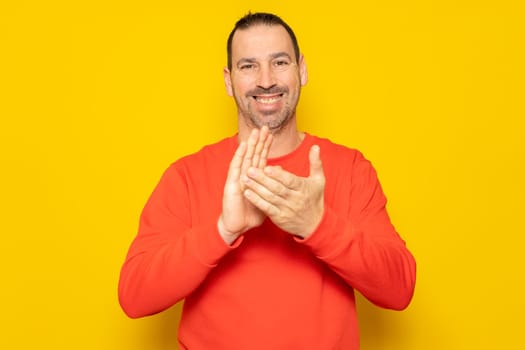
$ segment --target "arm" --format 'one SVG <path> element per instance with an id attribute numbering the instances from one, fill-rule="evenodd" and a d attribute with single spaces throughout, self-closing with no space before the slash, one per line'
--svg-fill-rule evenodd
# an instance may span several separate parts
<path id="1" fill-rule="evenodd" d="M 249 166 L 264 167 L 272 140 L 267 128 L 263 127 L 261 131 L 253 130 L 247 142 L 242 142 L 236 151 L 230 164 L 224 189 L 221 215 L 216 219 L 209 222 L 194 224 L 190 210 L 190 194 L 187 187 L 184 172 L 177 163 L 168 169 L 151 196 L 142 213 L 138 234 L 131 246 L 122 270 L 119 283 L 119 300 L 124 311 L 131 317 L 141 317 L 159 312 L 173 305 L 188 295 L 202 283 L 224 255 L 241 243 L 243 233 L 252 228 L 260 225 L 266 216 L 247 201 L 242 194 L 243 187 L 239 178 Z"/>
<path id="2" fill-rule="evenodd" d="M 390 220 L 386 210 L 386 200 L 372 165 L 359 154 L 354 164 L 352 172 L 352 183 L 349 197 L 350 205 L 349 212 L 345 215 L 338 214 L 331 208 L 326 205 L 322 221 L 312 235 L 302 242 L 311 248 L 315 255 L 329 266 L 349 284 L 356 289 L 372 302 L 381 307 L 398 310 L 406 308 L 410 302 L 414 291 L 416 267 L 414 258 L 406 247 L 405 243 L 396 232 Z"/>
<path id="3" fill-rule="evenodd" d="M 141 317 L 159 312 L 173 305 L 193 291 L 206 277 L 219 261 L 232 247 L 227 246 L 219 236 L 215 220 L 192 227 L 188 190 L 182 173 L 176 163 L 166 171 L 145 206 L 141 215 L 138 235 L 133 242 L 121 271 L 119 286 L 119 300 L 124 311 L 131 317 Z"/>
<path id="4" fill-rule="evenodd" d="M 393 228 L 385 208 L 386 200 L 383 194 L 375 172 L 370 163 L 360 155 L 355 159 L 348 179 L 342 179 L 347 183 L 351 182 L 351 189 L 347 192 L 338 188 L 338 200 L 344 202 L 340 207 L 350 207 L 347 213 L 331 209 L 324 200 L 325 180 L 318 147 L 314 146 L 310 152 L 310 175 L 306 178 L 296 176 L 277 167 L 268 167 L 262 171 L 255 169 L 248 171 L 245 181 L 249 190 L 245 191 L 245 196 L 255 205 L 268 215 L 277 226 L 294 235 L 299 243 L 309 246 L 312 252 L 350 285 L 358 290 L 371 301 L 382 307 L 394 309 L 404 309 L 410 301 L 413 293 L 415 281 L 415 261 L 399 236 Z"/>

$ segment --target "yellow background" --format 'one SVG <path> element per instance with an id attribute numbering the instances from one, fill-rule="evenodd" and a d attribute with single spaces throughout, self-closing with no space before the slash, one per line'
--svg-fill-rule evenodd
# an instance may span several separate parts
<path id="1" fill-rule="evenodd" d="M 309 67 L 310 81 L 303 91 L 298 114 L 301 128 L 363 151 L 377 169 L 389 202 L 390 216 L 419 262 L 416 294 L 410 307 L 401 313 L 377 309 L 361 298 L 359 304 L 363 349 L 523 349 L 523 319 L 525 311 L 524 244 L 524 61 L 524 14 L 519 1 L 325 1 L 309 4 L 302 1 L 173 1 L 3 1 L 0 6 L 0 83 L 1 245 L 0 262 L 2 331 L 0 349 L 175 349 L 179 306 L 156 316 L 138 320 L 127 319 L 119 307 L 116 293 L 119 270 L 136 230 L 140 211 L 164 169 L 179 157 L 236 132 L 235 103 L 225 94 L 222 78 L 226 38 L 235 21 L 248 11 L 272 11 L 282 16 L 295 30 Z"/>

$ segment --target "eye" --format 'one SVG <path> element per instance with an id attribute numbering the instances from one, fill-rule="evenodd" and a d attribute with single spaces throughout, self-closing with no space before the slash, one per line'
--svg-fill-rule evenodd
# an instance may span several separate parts
<path id="1" fill-rule="evenodd" d="M 279 59 L 274 61 L 273 60 L 273 65 L 275 69 L 280 70 L 284 70 L 288 68 L 290 64 L 290 63 L 288 60 L 284 59 Z"/>
<path id="2" fill-rule="evenodd" d="M 244 63 L 239 66 L 239 70 L 247 72 L 252 71 L 256 69 L 256 65 L 252 63 Z"/>

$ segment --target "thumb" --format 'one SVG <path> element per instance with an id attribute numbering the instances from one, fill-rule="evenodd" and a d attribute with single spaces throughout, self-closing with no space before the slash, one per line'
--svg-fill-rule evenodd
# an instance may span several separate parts
<path id="1" fill-rule="evenodd" d="M 310 177 L 315 176 L 320 176 L 324 177 L 324 175 L 321 158 L 320 157 L 320 147 L 317 145 L 313 145 L 310 149 L 309 155 L 310 169 Z"/>

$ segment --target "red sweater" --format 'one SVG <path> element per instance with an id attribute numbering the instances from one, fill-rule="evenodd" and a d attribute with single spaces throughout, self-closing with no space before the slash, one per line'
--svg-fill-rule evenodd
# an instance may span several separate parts
<path id="1" fill-rule="evenodd" d="M 386 200 L 371 164 L 359 152 L 307 134 L 299 148 L 285 156 L 269 160 L 268 165 L 279 165 L 296 175 L 308 176 L 309 169 L 308 152 L 313 143 L 319 145 L 326 180 L 324 217 L 315 232 L 305 241 L 281 231 L 268 219 L 259 227 L 245 233 L 231 247 L 226 244 L 218 234 L 217 221 L 221 211 L 222 196 L 229 163 L 237 146 L 236 137 L 230 137 L 176 162 L 167 169 L 143 210 L 138 234 L 131 246 L 120 276 L 119 295 L 121 306 L 130 317 L 140 317 L 157 313 L 185 299 L 179 333 L 179 342 L 182 349 L 198 350 L 203 349 L 359 349 L 359 338 L 353 288 L 379 306 L 392 309 L 404 309 L 411 300 L 415 282 L 415 261 L 392 225 L 385 209 Z"/>

